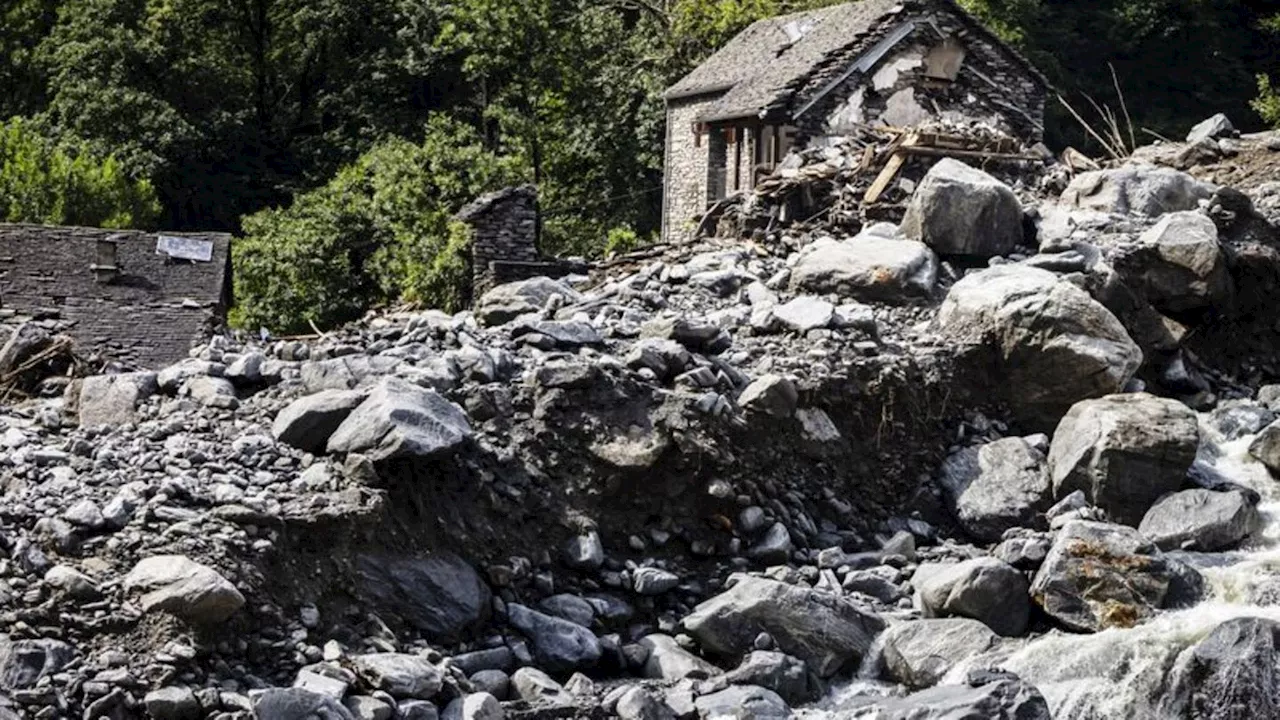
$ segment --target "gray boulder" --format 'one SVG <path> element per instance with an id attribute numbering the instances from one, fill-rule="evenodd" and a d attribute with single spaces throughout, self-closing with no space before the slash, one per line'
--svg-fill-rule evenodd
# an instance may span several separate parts
<path id="1" fill-rule="evenodd" d="M 738 404 L 745 409 L 777 417 L 791 417 L 795 412 L 798 401 L 798 392 L 793 382 L 788 378 L 773 374 L 766 374 L 751 382 L 738 396 Z"/>
<path id="2" fill-rule="evenodd" d="M 18 690 L 24 690 L 47 684 L 53 675 L 61 673 L 75 657 L 75 650 L 67 643 L 51 639 L 29 640 L 10 640 L 6 637 L 0 640 L 0 692 L 8 694 Z"/>
<path id="3" fill-rule="evenodd" d="M 356 558 L 356 589 L 360 598 L 386 617 L 393 616 L 422 632 L 433 642 L 450 643 L 458 641 L 471 630 L 480 626 L 489 617 L 492 596 L 489 589 L 469 563 L 450 553 L 443 552 L 424 557 L 399 557 L 380 555 L 361 555 Z"/>
<path id="4" fill-rule="evenodd" d="M 1180 655 L 1170 675 L 1169 690 L 1165 696 L 1164 716 L 1202 720 L 1245 720 L 1280 717 L 1280 694 L 1276 691 L 1280 671 L 1280 622 L 1258 617 L 1243 617 L 1229 620 L 1217 626 L 1208 636 Z"/>
<path id="5" fill-rule="evenodd" d="M 808 669 L 803 661 L 780 652 L 759 650 L 751 653 L 744 658 L 738 667 L 722 675 L 717 681 L 732 685 L 748 685 L 766 688 L 776 693 L 789 704 L 796 705 L 815 701 L 822 696 L 824 689 L 822 681 Z"/>
<path id="6" fill-rule="evenodd" d="M 113 375 L 100 375 L 84 378 L 81 382 L 78 404 L 79 422 L 83 427 L 96 427 L 106 425 L 116 426 L 137 421 L 137 410 L 139 403 L 147 399 L 159 389 L 154 372 L 136 372 Z"/>
<path id="7" fill-rule="evenodd" d="M 946 618 L 903 622 L 889 627 L 879 640 L 884 678 L 914 689 L 928 688 L 936 685 L 951 668 L 969 658 L 991 650 L 1001 641 L 983 622 L 966 618 Z"/>
<path id="8" fill-rule="evenodd" d="M 991 368 L 1002 380 L 1009 402 L 1022 419 L 1038 427 L 1051 427 L 1076 401 L 1117 392 L 1125 386 L 1142 362 L 1142 352 L 1115 316 L 1080 288 L 1047 271 L 1020 265 L 1003 265 L 967 275 L 952 287 L 940 310 L 937 321 L 944 336 L 955 343 L 992 350 L 996 367 Z"/>
<path id="9" fill-rule="evenodd" d="M 659 634 L 651 634 L 640 640 L 639 644 L 648 650 L 648 655 L 643 668 L 643 677 L 673 682 L 688 678 L 697 679 L 704 679 L 719 675 L 722 671 L 717 666 L 695 655 L 682 647 L 670 636 Z"/>
<path id="10" fill-rule="evenodd" d="M 825 328 L 831 325 L 835 316 L 835 306 L 823 299 L 810 295 L 801 295 L 786 303 L 776 306 L 772 310 L 773 317 L 784 327 L 792 331 L 803 334 L 811 330 Z"/>
<path id="11" fill-rule="evenodd" d="M 154 690 L 146 694 L 143 703 L 149 716 L 157 720 L 199 720 L 204 714 L 194 692 L 190 688 L 183 686 L 172 686 Z"/>
<path id="12" fill-rule="evenodd" d="M 362 453 L 376 461 L 408 456 L 425 457 L 449 451 L 463 444 L 472 434 L 466 413 L 458 406 L 431 390 L 425 389 L 395 377 L 382 378 L 365 400 L 349 414 L 329 439 L 327 446 L 330 453 Z"/>
<path id="13" fill-rule="evenodd" d="M 1184 549 L 1211 552 L 1233 548 L 1259 528 L 1260 520 L 1254 498 L 1241 491 L 1218 492 L 1205 489 L 1192 489 L 1170 494 L 1157 501 L 1145 515 L 1138 528 L 1141 533 L 1152 540 L 1162 550 Z"/>
<path id="14" fill-rule="evenodd" d="M 537 277 L 526 280 L 497 286 L 484 294 L 475 305 L 474 313 L 478 321 L 485 325 L 491 326 L 504 324 L 522 315 L 540 312 L 552 296 L 559 295 L 569 304 L 581 301 L 581 295 L 562 282 L 545 277 Z"/>
<path id="15" fill-rule="evenodd" d="M 259 695 L 253 705 L 254 717 L 275 720 L 355 720 L 348 710 L 336 699 L 300 688 L 271 688 Z"/>
<path id="16" fill-rule="evenodd" d="M 1206 140 L 1216 139 L 1226 137 L 1231 137 L 1237 134 L 1236 129 L 1226 115 L 1222 113 L 1218 113 L 1196 124 L 1189 132 L 1186 138 L 1186 144 L 1194 145 Z"/>
<path id="17" fill-rule="evenodd" d="M 931 168 L 917 187 L 908 204 L 901 228 L 907 238 L 924 243 L 939 254 L 989 257 L 1008 254 L 1023 240 L 1021 204 L 1007 185 L 988 174 L 954 159 L 944 158 Z"/>
<path id="18" fill-rule="evenodd" d="M 926 245 L 911 240 L 888 238 L 865 231 L 852 239 L 840 241 L 829 238 L 820 239 L 802 249 L 791 271 L 790 282 L 792 291 L 822 294 L 835 293 L 860 300 L 892 302 L 900 302 L 929 296 L 934 290 L 937 279 L 937 258 Z"/>
<path id="19" fill-rule="evenodd" d="M 1103 510 L 1113 521 L 1136 526 L 1156 499 L 1181 487 L 1195 458 L 1199 440 L 1197 417 L 1193 410 L 1176 401 L 1143 393 L 1135 393 L 1082 401 L 1074 405 L 1062 419 L 1054 433 L 1049 456 L 1049 467 L 1056 498 L 1063 498 L 1080 489 L 1091 504 Z"/>
<path id="20" fill-rule="evenodd" d="M 778 694 L 765 688 L 745 685 L 735 685 L 720 691 L 698 697 L 695 701 L 695 706 L 699 716 L 705 720 L 732 718 L 736 720 L 785 720 L 792 716 L 789 706 Z"/>
<path id="21" fill-rule="evenodd" d="M 996 633 L 1005 636 L 1019 636 L 1026 630 L 1029 614 L 1028 582 L 1022 573 L 1006 563 L 991 557 L 981 557 L 953 564 L 923 565 L 918 568 L 913 579 L 916 590 L 916 602 L 926 617 L 963 617 L 980 621 Z"/>
<path id="22" fill-rule="evenodd" d="M 138 562 L 124 579 L 124 586 L 127 590 L 144 593 L 139 601 L 144 612 L 163 611 L 194 622 L 210 624 L 223 622 L 244 605 L 245 599 L 233 584 L 216 571 L 180 555 L 164 555 L 146 558 Z"/>
<path id="23" fill-rule="evenodd" d="M 372 688 L 385 692 L 396 698 L 430 700 L 443 688 L 444 672 L 423 656 L 389 652 L 356 656 L 353 660 L 354 670 Z"/>
<path id="24" fill-rule="evenodd" d="M 400 363 L 399 359 L 387 356 L 351 355 L 319 361 L 303 363 L 300 369 L 300 378 L 307 393 L 315 393 L 329 389 L 344 390 L 365 386 L 380 378 L 393 372 Z M 164 385 L 162 372 L 161 384 Z"/>
<path id="25" fill-rule="evenodd" d="M 1155 217 L 1172 212 L 1196 210 L 1201 199 L 1207 200 L 1214 194 L 1213 186 L 1202 182 L 1183 172 L 1164 167 L 1132 166 L 1085 172 L 1074 177 L 1060 199 L 1067 206 L 1110 213 L 1142 215 Z"/>
<path id="26" fill-rule="evenodd" d="M 511 686 L 518 698 L 530 703 L 543 702 L 567 703 L 571 698 L 561 685 L 543 671 L 530 667 L 522 667 L 511 676 Z"/>
<path id="27" fill-rule="evenodd" d="M 455 699 L 448 704 L 440 716 L 441 720 L 502 720 L 504 712 L 500 703 L 497 698 L 486 692 L 475 692 Z"/>
<path id="28" fill-rule="evenodd" d="M 1259 461 L 1275 474 L 1280 474 L 1280 421 L 1275 421 L 1263 429 L 1251 442 L 1248 449 L 1249 454 Z"/>
<path id="29" fill-rule="evenodd" d="M 733 587 L 699 605 L 682 622 L 685 629 L 709 652 L 725 656 L 740 657 L 753 649 L 756 636 L 766 631 L 774 640 L 779 650 L 802 660 L 821 677 L 829 677 L 844 668 L 856 666 L 869 649 L 873 639 L 885 626 L 879 618 L 866 612 L 842 596 L 756 577 L 735 575 Z"/>
<path id="30" fill-rule="evenodd" d="M 1226 265 L 1226 257 L 1219 240 L 1217 227 L 1208 216 L 1199 211 L 1167 213 L 1156 224 L 1141 235 L 1136 244 L 1115 262 L 1118 270 L 1142 290 L 1147 299 L 1158 309 L 1168 312 L 1179 312 L 1205 307 L 1221 305 L 1229 295 L 1230 281 Z"/>
<path id="31" fill-rule="evenodd" d="M 967 533 L 977 539 L 989 542 L 998 542 L 1007 530 L 1017 527 L 1031 527 L 1054 502 L 1045 454 L 1022 438 L 1013 437 L 1003 439 L 975 448 L 967 448 L 952 455 L 944 462 L 940 479 L 950 498 L 957 518 Z"/>
<path id="32" fill-rule="evenodd" d="M 366 393 L 354 390 L 326 390 L 297 399 L 287 406 L 277 415 L 272 427 L 272 433 L 276 440 L 311 453 L 319 453 L 324 450 L 330 437 L 347 418 L 366 398 Z"/>
<path id="33" fill-rule="evenodd" d="M 518 604 L 508 604 L 508 618 L 511 625 L 522 632 L 533 644 L 534 654 L 539 666 L 554 672 L 565 672 L 593 667 L 601 658 L 602 648 L 598 639 L 589 629 L 563 619 L 547 615 Z"/>
<path id="34" fill-rule="evenodd" d="M 1031 588 L 1031 594 L 1046 613 L 1067 627 L 1079 631 L 1092 632 L 1112 627 L 1130 627 L 1152 616 L 1164 605 L 1175 575 L 1154 545 L 1132 528 L 1112 524 L 1075 520 L 1067 523 L 1058 534 L 1048 555 L 1035 576 Z"/>
<path id="35" fill-rule="evenodd" d="M 1051 714 L 1046 699 L 1036 688 L 1006 673 L 990 673 L 993 681 L 953 686 L 940 686 L 899 698 L 868 701 L 861 707 L 842 708 L 841 720 L 1051 720 Z"/>
<path id="36" fill-rule="evenodd" d="M 660 696 L 646 688 L 638 686 L 634 686 L 624 692 L 618 699 L 615 710 L 616 715 L 623 720 L 675 720 L 675 715 L 673 711 Z"/>

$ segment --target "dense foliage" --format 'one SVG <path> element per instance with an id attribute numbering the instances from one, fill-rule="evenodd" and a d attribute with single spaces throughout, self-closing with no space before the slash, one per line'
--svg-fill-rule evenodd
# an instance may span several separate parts
<path id="1" fill-rule="evenodd" d="M 16 118 L 0 125 L 0 221 L 92 226 L 115 228 L 146 227 L 152 224 L 160 209 L 153 190 L 147 181 L 130 179 L 114 156 L 99 157 L 82 144 L 66 139 L 55 143 L 39 133 L 30 122 Z"/>
<path id="2" fill-rule="evenodd" d="M 645 241 L 659 228 L 661 202 L 662 90 L 749 22 L 779 13 L 831 4 L 838 0 L 69 0 L 6 0 L 0 14 L 0 118 L 25 117 L 45 135 L 41 148 L 59 148 L 68 161 L 111 168 L 98 185 L 143 192 L 150 182 L 161 205 L 157 223 L 171 229 L 226 229 L 246 234 L 237 255 L 237 286 L 243 320 L 280 330 L 338 321 L 374 304 L 405 296 L 449 307 L 461 299 L 449 289 L 466 273 L 455 250 L 467 241 L 446 220 L 470 195 L 499 183 L 527 181 L 538 183 L 547 251 L 592 256 Z M 1174 136 L 1205 115 L 1222 110 L 1243 128 L 1280 120 L 1280 101 L 1266 75 L 1278 67 L 1273 3 L 1233 0 L 963 0 L 964 4 L 1029 55 L 1079 106 L 1081 92 L 1116 106 L 1111 66 L 1137 126 Z M 55 213 L 2 196 L 12 217 L 28 219 L 102 218 L 102 223 L 146 224 L 147 209 Z M 1071 121 L 1063 117 L 1050 131 L 1051 141 L 1088 143 Z M 28 170 L 22 197 L 31 197 L 30 183 L 58 183 Z"/>

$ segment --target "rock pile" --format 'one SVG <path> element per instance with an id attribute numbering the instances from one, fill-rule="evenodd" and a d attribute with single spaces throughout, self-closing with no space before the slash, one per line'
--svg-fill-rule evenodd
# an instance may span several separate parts
<path id="1" fill-rule="evenodd" d="M 1215 368 L 1197 339 L 1214 327 L 1274 324 L 1275 317 L 1244 315 L 1236 301 L 1260 265 L 1237 260 L 1261 241 L 1238 198 L 1173 169 L 1122 165 L 1076 176 L 1062 197 L 1032 196 L 974 167 L 946 160 L 924 174 L 900 225 L 831 223 L 748 240 L 714 238 L 611 264 L 590 277 L 536 278 L 491 289 L 468 313 L 385 313 L 307 341 L 217 337 L 168 369 L 77 378 L 58 396 L 14 401 L 0 409 L 4 502 L 0 504 L 0 706 L 5 717 L 491 720 L 586 713 L 642 720 L 788 717 L 794 709 L 857 718 L 1047 718 L 1062 700 L 1041 678 L 1009 672 L 1019 649 L 1058 635 L 1143 626 L 1196 603 L 1212 591 L 1202 571 L 1265 534 L 1260 504 L 1280 463 L 1280 393 L 1242 342 L 1232 363 Z M 1250 705 L 1258 692 L 1230 648 L 1275 660 L 1274 630 L 1260 621 L 1223 625 L 1178 661 L 1170 700 L 1205 708 Z M 855 673 L 884 684 L 828 693 Z"/>

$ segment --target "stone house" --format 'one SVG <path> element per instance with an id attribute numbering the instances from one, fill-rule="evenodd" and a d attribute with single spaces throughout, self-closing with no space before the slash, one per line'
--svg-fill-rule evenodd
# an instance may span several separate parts
<path id="1" fill-rule="evenodd" d="M 933 119 L 985 121 L 1031 144 L 1041 139 L 1048 82 L 1027 60 L 1010 48 L 951 0 L 863 0 L 762 20 L 753 24 L 664 93 L 667 113 L 664 184 L 663 237 L 666 242 L 686 235 L 710 205 L 732 193 L 753 187 L 758 180 L 770 174 L 793 148 L 806 147 L 846 133 L 861 123 L 906 127 Z"/>
<path id="2" fill-rule="evenodd" d="M 472 278 L 471 299 L 476 299 L 495 286 L 539 276 L 560 277 L 573 273 L 586 272 L 584 263 L 543 256 L 539 246 L 540 223 L 536 188 L 532 184 L 506 188 L 480 196 L 459 211 L 454 217 L 471 228 L 471 256 Z"/>
<path id="3" fill-rule="evenodd" d="M 0 223 L 0 314 L 6 325 L 35 320 L 74 339 L 76 352 L 82 356 L 97 355 L 132 367 L 157 368 L 187 357 L 189 349 L 223 326 L 231 300 L 230 235 L 215 233 L 163 233 Z"/>

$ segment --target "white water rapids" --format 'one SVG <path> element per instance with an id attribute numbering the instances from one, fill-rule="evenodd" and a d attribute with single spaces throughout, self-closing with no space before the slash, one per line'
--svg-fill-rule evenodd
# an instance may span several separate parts
<path id="1" fill-rule="evenodd" d="M 947 675 L 942 684 L 961 684 L 972 667 L 998 668 L 1014 672 L 1044 693 L 1055 720 L 1175 720 L 1182 716 L 1166 689 L 1178 656 L 1204 638 L 1222 622 L 1239 617 L 1261 617 L 1280 621 L 1280 605 L 1259 606 L 1251 602 L 1253 588 L 1263 581 L 1280 579 L 1280 485 L 1265 468 L 1246 452 L 1253 436 L 1226 442 L 1202 416 L 1201 425 L 1202 442 L 1198 461 L 1236 484 L 1252 488 L 1260 494 L 1261 530 L 1239 551 L 1215 554 L 1224 561 L 1218 567 L 1200 568 L 1206 582 L 1206 600 L 1189 609 L 1168 611 L 1137 627 L 1084 634 L 1055 632 L 1035 638 L 1006 642 L 1000 649 L 960 663 Z M 833 691 L 814 716 L 838 717 L 843 705 L 860 694 L 883 694 L 884 688 L 860 679 Z"/>

